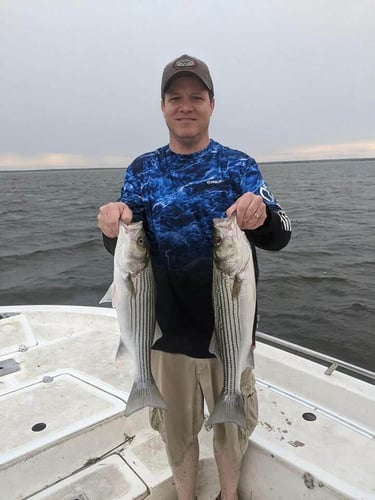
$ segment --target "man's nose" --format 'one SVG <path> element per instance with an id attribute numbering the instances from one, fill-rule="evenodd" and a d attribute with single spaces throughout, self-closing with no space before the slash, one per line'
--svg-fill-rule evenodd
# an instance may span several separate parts
<path id="1" fill-rule="evenodd" d="M 181 103 L 180 110 L 186 112 L 191 111 L 193 108 L 193 104 L 190 100 L 186 99 L 184 99 Z"/>

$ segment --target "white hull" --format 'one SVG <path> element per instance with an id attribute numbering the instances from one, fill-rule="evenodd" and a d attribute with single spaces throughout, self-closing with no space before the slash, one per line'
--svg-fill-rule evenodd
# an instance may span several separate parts
<path id="1" fill-rule="evenodd" d="M 134 499 L 167 500 L 176 498 L 163 444 L 158 435 L 150 428 L 147 408 L 125 419 L 124 411 L 133 376 L 131 360 L 114 361 L 119 335 L 115 313 L 112 309 L 65 306 L 15 306 L 0 308 L 0 313 L 22 313 L 0 320 L 0 499 L 12 500 L 30 498 L 34 500 L 129 500 Z M 251 438 L 241 475 L 240 500 L 349 499 L 375 499 L 375 389 L 374 385 L 337 371 L 327 376 L 325 366 L 258 340 L 255 360 L 260 412 L 260 422 Z M 219 490 L 217 474 L 212 455 L 212 434 L 204 429 L 200 432 L 201 454 L 198 500 L 214 499 Z"/>

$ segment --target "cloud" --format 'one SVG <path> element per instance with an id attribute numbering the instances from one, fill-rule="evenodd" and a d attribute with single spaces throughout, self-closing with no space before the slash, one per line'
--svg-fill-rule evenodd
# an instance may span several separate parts
<path id="1" fill-rule="evenodd" d="M 69 154 L 63 153 L 46 153 L 34 155 L 24 155 L 16 153 L 7 153 L 5 154 L 0 154 L 0 170 L 24 170 L 47 169 L 82 168 L 125 168 L 133 159 L 125 156 L 101 155 Z"/>
<path id="2" fill-rule="evenodd" d="M 127 156 L 103 155 L 70 154 L 64 153 L 47 153 L 32 155 L 25 155 L 13 153 L 0 154 L 0 170 L 27 170 L 50 169 L 83 168 L 124 168 L 130 164 L 133 158 Z M 375 158 L 375 141 L 358 141 L 354 142 L 323 144 L 303 145 L 288 149 L 277 150 L 273 152 L 265 152 L 257 151 L 254 155 L 259 162 L 278 161 L 292 161 L 315 160 L 337 159 L 354 158 Z"/>
<path id="3" fill-rule="evenodd" d="M 283 161 L 318 160 L 336 159 L 357 158 L 375 158 L 375 141 L 357 141 L 355 142 L 324 144 L 303 145 L 288 149 L 272 152 L 271 154 L 261 154 L 257 155 L 258 161 Z"/>

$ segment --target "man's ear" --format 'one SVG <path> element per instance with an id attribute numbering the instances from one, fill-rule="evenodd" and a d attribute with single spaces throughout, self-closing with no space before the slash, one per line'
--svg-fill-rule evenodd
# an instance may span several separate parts
<path id="1" fill-rule="evenodd" d="M 210 99 L 211 113 L 214 111 L 215 105 L 215 99 L 213 96 L 211 100 Z"/>

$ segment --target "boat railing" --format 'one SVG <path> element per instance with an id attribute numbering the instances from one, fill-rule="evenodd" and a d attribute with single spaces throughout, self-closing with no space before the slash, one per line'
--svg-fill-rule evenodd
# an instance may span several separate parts
<path id="1" fill-rule="evenodd" d="M 325 375 L 330 376 L 337 368 L 350 374 L 360 376 L 357 378 L 365 378 L 372 381 L 375 381 L 375 372 L 341 360 L 336 358 L 302 346 L 298 345 L 286 340 L 278 338 L 262 332 L 257 331 L 256 335 L 259 340 L 264 341 L 264 343 L 274 345 L 293 353 L 297 353 L 312 360 L 328 364 L 328 366 L 324 373 Z"/>

